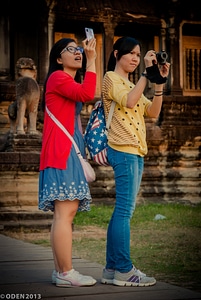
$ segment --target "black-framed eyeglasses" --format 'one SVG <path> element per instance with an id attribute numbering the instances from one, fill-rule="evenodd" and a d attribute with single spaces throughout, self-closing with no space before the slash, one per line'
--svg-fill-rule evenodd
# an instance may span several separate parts
<path id="1" fill-rule="evenodd" d="M 66 47 L 62 50 L 60 54 L 65 53 L 63 52 L 67 51 L 71 53 L 74 54 L 79 51 L 82 55 L 83 51 L 85 50 L 81 47 L 68 46 Z"/>

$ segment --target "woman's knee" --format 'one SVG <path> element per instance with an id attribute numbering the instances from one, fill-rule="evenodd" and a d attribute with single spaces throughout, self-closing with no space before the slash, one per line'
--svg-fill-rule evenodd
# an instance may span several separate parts
<path id="1" fill-rule="evenodd" d="M 71 201 L 72 200 L 67 200 L 63 201 L 55 200 L 54 218 L 57 219 L 68 219 L 66 220 L 72 219 L 74 218 L 77 212 L 79 204 L 79 200 L 75 200 Z"/>

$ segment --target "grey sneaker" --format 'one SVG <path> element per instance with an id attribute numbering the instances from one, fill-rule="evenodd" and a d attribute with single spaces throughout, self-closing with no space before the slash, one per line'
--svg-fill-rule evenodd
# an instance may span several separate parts
<path id="1" fill-rule="evenodd" d="M 101 283 L 106 284 L 113 284 L 114 275 L 115 271 L 113 270 L 108 270 L 104 268 L 102 274 L 102 276 Z"/>
<path id="2" fill-rule="evenodd" d="M 143 273 L 139 270 L 134 267 L 133 266 L 132 270 L 127 273 L 121 273 L 117 271 L 115 271 L 113 283 L 114 285 L 123 286 L 141 286 L 139 287 L 147 286 L 151 286 L 155 284 L 156 282 L 155 278 L 151 277 L 147 277 L 146 274 Z"/>
<path id="3" fill-rule="evenodd" d="M 72 270 L 68 272 L 60 273 L 58 271 L 56 278 L 56 286 L 59 287 L 66 287 L 83 286 L 90 286 L 95 285 L 95 284 L 97 281 L 95 279 L 90 276 L 86 276 L 81 274 L 73 269 Z"/>
<path id="4" fill-rule="evenodd" d="M 52 284 L 56 284 L 56 280 L 57 272 L 56 270 L 53 270 L 52 275 Z"/>

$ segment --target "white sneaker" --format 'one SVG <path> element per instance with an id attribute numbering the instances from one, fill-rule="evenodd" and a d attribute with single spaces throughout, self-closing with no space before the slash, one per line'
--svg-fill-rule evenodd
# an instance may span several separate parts
<path id="1" fill-rule="evenodd" d="M 65 287 L 82 286 L 91 286 L 96 284 L 94 283 L 98 282 L 93 278 L 90 276 L 83 275 L 73 269 L 67 272 L 61 273 L 58 272 L 56 276 L 56 286 L 61 287 Z"/>

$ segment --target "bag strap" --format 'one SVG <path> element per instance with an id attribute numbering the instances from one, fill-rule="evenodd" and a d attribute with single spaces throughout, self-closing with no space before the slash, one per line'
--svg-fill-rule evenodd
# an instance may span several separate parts
<path id="1" fill-rule="evenodd" d="M 76 143 L 73 138 L 67 130 L 60 122 L 50 111 L 47 107 L 46 105 L 46 111 L 49 116 L 58 126 L 58 128 L 59 126 L 61 130 L 66 134 L 73 144 L 76 152 L 79 155 L 81 155 L 80 151 Z"/>
<path id="2" fill-rule="evenodd" d="M 117 102 L 113 101 L 112 102 L 108 116 L 108 118 L 106 124 L 106 129 L 108 135 L 108 132 L 112 118 L 114 110 L 116 103 Z"/>

